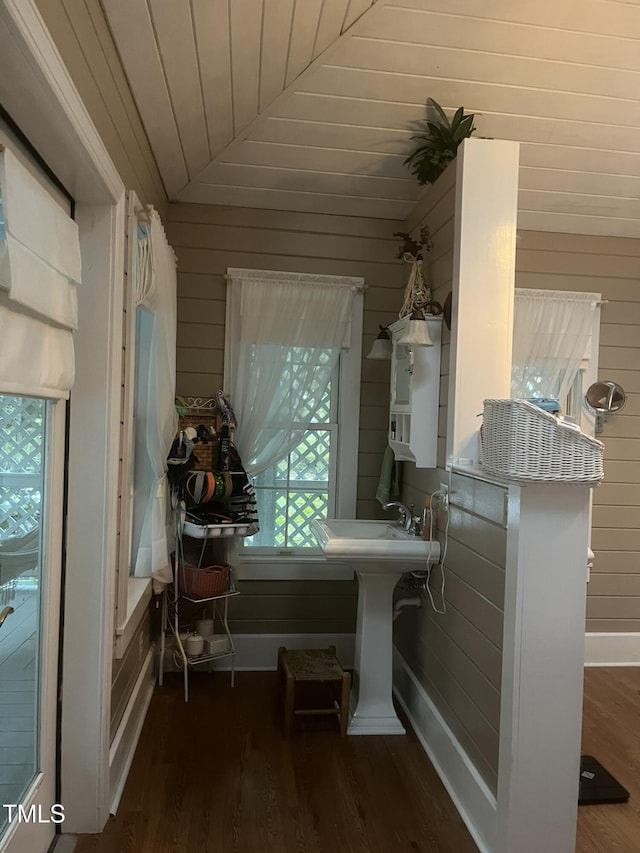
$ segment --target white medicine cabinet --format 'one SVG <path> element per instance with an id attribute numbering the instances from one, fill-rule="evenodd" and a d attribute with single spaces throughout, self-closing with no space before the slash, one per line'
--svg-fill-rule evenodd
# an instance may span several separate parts
<path id="1" fill-rule="evenodd" d="M 397 461 L 413 461 L 418 468 L 437 468 L 437 450 L 442 322 L 442 317 L 428 317 L 426 321 L 433 346 L 410 346 L 399 343 L 409 324 L 409 318 L 405 317 L 389 326 L 392 337 L 392 352 L 389 427 L 389 443 Z"/>

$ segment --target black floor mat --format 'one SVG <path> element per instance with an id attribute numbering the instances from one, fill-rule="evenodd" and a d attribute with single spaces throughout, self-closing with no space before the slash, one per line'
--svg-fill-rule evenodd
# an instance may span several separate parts
<path id="1" fill-rule="evenodd" d="M 592 756 L 584 755 L 581 758 L 579 795 L 579 805 L 586 805 L 627 802 L 630 796 L 628 791 Z"/>

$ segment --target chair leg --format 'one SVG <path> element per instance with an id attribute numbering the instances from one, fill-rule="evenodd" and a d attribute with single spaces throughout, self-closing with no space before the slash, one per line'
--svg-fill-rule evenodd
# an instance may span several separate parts
<path id="1" fill-rule="evenodd" d="M 340 730 L 341 736 L 345 736 L 347 732 L 348 721 L 349 717 L 349 705 L 351 680 L 350 673 L 344 671 L 342 681 L 341 699 L 340 710 Z"/>
<path id="2" fill-rule="evenodd" d="M 293 724 L 295 701 L 295 678 L 293 675 L 287 674 L 286 681 L 285 696 L 284 723 L 285 733 L 286 737 L 290 737 Z"/>

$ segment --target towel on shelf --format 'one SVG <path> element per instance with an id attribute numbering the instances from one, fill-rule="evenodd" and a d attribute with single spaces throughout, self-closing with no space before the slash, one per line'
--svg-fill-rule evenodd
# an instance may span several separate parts
<path id="1" fill-rule="evenodd" d="M 391 500 L 395 500 L 399 499 L 401 493 L 402 477 L 402 463 L 396 460 L 393 451 L 390 446 L 387 446 L 384 453 L 379 481 L 376 493 L 376 499 L 382 504 L 386 503 Z"/>

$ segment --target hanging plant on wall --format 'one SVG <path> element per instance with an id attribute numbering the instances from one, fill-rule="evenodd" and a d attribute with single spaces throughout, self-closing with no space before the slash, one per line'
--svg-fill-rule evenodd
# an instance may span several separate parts
<path id="1" fill-rule="evenodd" d="M 427 115 L 431 106 L 436 115 L 434 122 L 428 118 L 424 120 L 425 132 L 415 135 L 411 138 L 423 142 L 405 161 L 411 171 L 416 177 L 420 185 L 433 184 L 454 158 L 458 147 L 464 139 L 470 137 L 476 129 L 473 123 L 476 114 L 464 114 L 464 107 L 459 107 L 450 122 L 441 106 L 431 98 L 427 98 Z"/>

